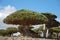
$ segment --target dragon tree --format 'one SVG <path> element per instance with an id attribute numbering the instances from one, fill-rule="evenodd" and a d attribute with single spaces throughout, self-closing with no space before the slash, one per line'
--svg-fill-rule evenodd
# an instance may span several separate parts
<path id="1" fill-rule="evenodd" d="M 53 34 L 53 32 L 57 34 L 56 36 L 57 40 L 60 40 L 60 27 L 54 27 L 50 28 L 50 30 Z"/>
<path id="2" fill-rule="evenodd" d="M 41 13 L 44 15 L 48 18 L 48 24 L 47 22 L 46 26 L 48 29 L 55 27 L 59 27 L 60 26 L 60 22 L 59 22 L 55 19 L 58 17 L 54 14 L 50 13 Z M 52 33 L 53 34 L 49 29 L 49 36 L 51 37 Z"/>
<path id="3" fill-rule="evenodd" d="M 48 22 L 48 18 L 44 15 L 38 12 L 33 11 L 29 10 L 22 9 L 20 10 L 15 11 L 17 12 L 12 13 L 6 17 L 3 21 L 3 22 L 7 24 L 11 24 L 15 25 L 13 24 L 18 25 L 23 25 L 19 28 L 21 29 L 20 32 L 21 33 L 24 35 L 25 36 L 38 37 L 40 36 L 36 33 L 34 32 L 33 32 L 29 26 L 30 25 L 35 25 L 42 24 L 46 24 Z M 21 32 L 21 31 L 22 31 L 23 32 Z"/>
<path id="4" fill-rule="evenodd" d="M 8 32 L 8 36 L 12 36 L 14 34 L 12 33 L 17 33 L 18 31 L 18 29 L 14 27 L 10 27 L 6 28 L 6 30 L 7 34 Z"/>

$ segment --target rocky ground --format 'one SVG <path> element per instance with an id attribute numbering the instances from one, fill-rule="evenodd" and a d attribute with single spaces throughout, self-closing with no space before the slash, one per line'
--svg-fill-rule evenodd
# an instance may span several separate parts
<path id="1" fill-rule="evenodd" d="M 0 36 L 0 40 L 54 40 L 56 39 L 51 39 L 39 38 L 29 38 L 23 37 L 25 38 L 21 37 L 4 37 Z"/>

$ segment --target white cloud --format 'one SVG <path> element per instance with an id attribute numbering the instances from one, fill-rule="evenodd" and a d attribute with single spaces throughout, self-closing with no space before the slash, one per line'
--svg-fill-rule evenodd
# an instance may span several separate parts
<path id="1" fill-rule="evenodd" d="M 60 18 L 55 19 L 60 22 Z"/>
<path id="2" fill-rule="evenodd" d="M 3 23 L 3 19 L 8 15 L 11 14 L 11 13 L 16 11 L 16 8 L 13 6 L 9 5 L 7 6 L 6 6 L 0 9 L 0 29 L 3 29 L 7 27 L 8 25 Z"/>
<path id="3" fill-rule="evenodd" d="M 0 17 L 2 17 L 2 13 L 0 13 Z"/>
<path id="4" fill-rule="evenodd" d="M 14 6 L 9 5 L 5 7 L 0 10 L 0 14 L 4 16 L 3 17 L 8 15 L 13 12 L 17 10 L 16 9 Z"/>

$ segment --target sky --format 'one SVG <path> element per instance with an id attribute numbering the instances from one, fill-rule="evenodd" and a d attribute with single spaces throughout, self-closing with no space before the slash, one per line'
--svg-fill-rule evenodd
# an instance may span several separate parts
<path id="1" fill-rule="evenodd" d="M 15 10 L 27 9 L 39 12 L 49 12 L 54 14 L 57 15 L 57 19 L 55 20 L 60 21 L 60 0 L 0 0 L 0 29 L 5 28 L 7 27 L 7 24 L 4 24 L 3 21 L 4 18 L 11 13 L 17 11 Z M 5 26 L 6 27 L 4 27 L 4 26 Z"/>

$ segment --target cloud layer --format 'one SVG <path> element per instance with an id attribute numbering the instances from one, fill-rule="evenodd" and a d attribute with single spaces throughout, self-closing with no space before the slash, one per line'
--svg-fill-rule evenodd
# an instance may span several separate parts
<path id="1" fill-rule="evenodd" d="M 8 25 L 3 23 L 3 19 L 8 15 L 11 14 L 11 13 L 16 11 L 16 8 L 14 6 L 8 5 L 9 6 L 1 7 L 0 5 L 0 29 L 4 29 L 10 25 Z"/>

